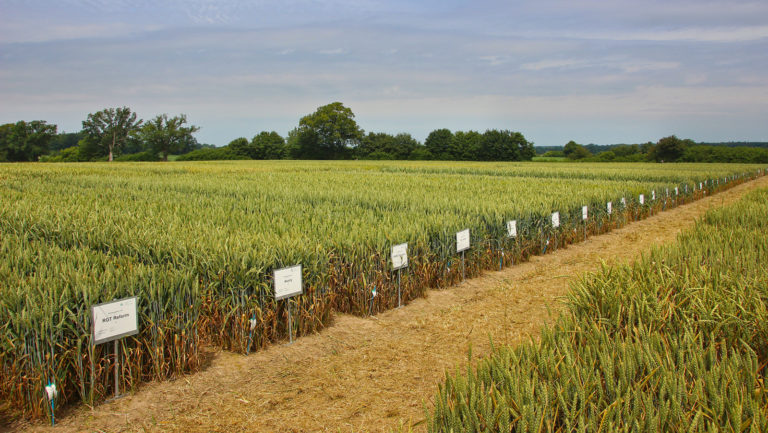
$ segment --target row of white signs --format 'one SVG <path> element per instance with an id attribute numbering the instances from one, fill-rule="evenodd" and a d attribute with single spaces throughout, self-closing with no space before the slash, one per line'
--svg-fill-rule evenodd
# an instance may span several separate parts
<path id="1" fill-rule="evenodd" d="M 137 296 L 91 306 L 92 340 L 94 345 L 105 343 L 138 333 Z M 274 271 L 275 299 L 280 300 L 298 295 L 303 294 L 302 273 L 302 264 L 280 269 Z"/>
<path id="2" fill-rule="evenodd" d="M 394 271 L 408 266 L 407 243 L 404 243 L 393 246 L 391 252 L 391 258 Z M 461 252 L 470 248 L 470 230 L 466 229 L 456 233 L 456 251 Z M 517 224 L 516 220 L 511 220 L 507 222 L 507 233 L 510 238 L 517 236 Z M 556 228 L 560 226 L 560 217 L 559 212 L 553 212 L 551 215 L 552 226 Z M 582 206 L 582 219 L 586 221 L 588 218 L 588 206 Z M 607 202 L 606 210 L 609 215 L 612 214 L 612 202 Z M 645 202 L 645 194 L 639 194 L 639 202 L 642 206 Z M 679 187 L 674 187 L 675 196 L 679 196 Z M 626 200 L 623 196 L 621 199 L 622 206 L 626 207 Z M 656 200 L 655 190 L 652 190 L 651 199 Z M 706 181 L 699 183 L 699 189 L 703 189 Z M 668 197 L 670 192 L 668 187 L 666 193 Z M 685 193 L 688 189 L 686 184 Z"/>
<path id="3" fill-rule="evenodd" d="M 93 306 L 91 312 L 93 343 L 99 344 L 111 341 L 138 333 L 137 297 L 132 297 Z M 293 266 L 274 270 L 275 300 L 280 300 L 303 294 L 302 265 Z M 394 270 L 408 267 L 407 242 L 392 247 L 391 257 Z M 470 230 L 466 229 L 456 233 L 456 251 L 461 252 L 470 248 Z M 517 220 L 509 220 L 507 224 L 507 233 L 510 238 L 517 236 Z M 560 227 L 560 216 L 558 211 L 551 214 L 552 227 Z M 583 221 L 588 219 L 588 207 L 583 205 L 582 212 Z M 607 202 L 607 213 L 612 215 L 612 202 Z M 642 206 L 645 201 L 644 194 L 639 194 L 639 202 Z M 706 185 L 707 181 L 698 183 L 700 191 Z M 652 201 L 656 199 L 655 189 L 651 195 Z M 626 207 L 626 198 L 621 198 L 622 205 Z M 679 195 L 679 190 L 676 186 L 674 190 L 675 196 Z M 685 193 L 689 189 L 685 184 Z M 669 197 L 669 187 L 666 192 Z"/>

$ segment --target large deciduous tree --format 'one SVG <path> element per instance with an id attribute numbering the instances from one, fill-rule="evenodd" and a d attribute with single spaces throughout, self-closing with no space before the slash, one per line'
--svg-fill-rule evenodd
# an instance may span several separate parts
<path id="1" fill-rule="evenodd" d="M 254 159 L 265 159 L 267 160 L 282 159 L 286 157 L 286 146 L 285 139 L 276 132 L 274 131 L 269 132 L 263 131 L 253 137 L 250 143 L 251 151 L 251 157 Z"/>
<path id="2" fill-rule="evenodd" d="M 691 139 L 681 139 L 673 135 L 659 139 L 656 145 L 652 146 L 649 151 L 649 158 L 658 162 L 674 162 L 679 160 L 683 155 L 686 149 L 687 148 L 695 144 Z"/>
<path id="3" fill-rule="evenodd" d="M 239 137 L 229 142 L 226 147 L 234 154 L 243 157 L 247 158 L 251 158 L 250 153 L 250 144 L 247 138 L 243 137 Z"/>
<path id="4" fill-rule="evenodd" d="M 507 130 L 494 130 L 484 132 L 479 140 L 478 157 L 479 160 L 493 161 L 511 161 L 530 160 L 535 153 L 532 143 L 528 142 L 520 132 L 514 132 Z"/>
<path id="5" fill-rule="evenodd" d="M 565 145 L 563 152 L 565 156 L 572 160 L 581 159 L 591 156 L 591 153 L 583 146 L 572 140 Z"/>
<path id="6" fill-rule="evenodd" d="M 286 157 L 288 153 L 285 140 L 281 135 L 274 131 L 263 131 L 252 138 L 250 142 L 243 137 L 234 140 L 227 145 L 235 154 L 249 158 L 259 160 L 270 159 L 268 160 L 282 159 Z"/>
<path id="7" fill-rule="evenodd" d="M 44 121 L 40 120 L 28 121 L 21 121 L 0 126 L 0 161 L 10 161 L 14 162 L 31 161 L 37 161 L 39 157 L 47 153 L 49 149 L 49 145 L 56 135 L 57 130 L 57 126 L 48 124 Z"/>
<path id="8" fill-rule="evenodd" d="M 479 155 L 478 159 L 488 161 L 513 161 L 519 159 L 518 144 L 512 138 L 510 131 L 503 131 L 495 130 L 488 130 L 483 134 L 480 142 Z"/>
<path id="9" fill-rule="evenodd" d="M 363 131 L 358 127 L 351 109 L 346 107 L 340 102 L 335 102 L 319 107 L 316 112 L 300 118 L 297 136 L 297 145 L 294 149 L 296 157 L 304 159 L 341 159 L 349 157 L 351 150 L 358 145 L 363 136 Z"/>
<path id="10" fill-rule="evenodd" d="M 483 135 L 476 131 L 469 130 L 471 131 L 457 131 L 454 135 L 454 148 L 455 150 L 454 155 L 456 160 L 461 160 L 468 161 L 480 159 L 480 151 Z"/>
<path id="11" fill-rule="evenodd" d="M 361 141 L 360 145 L 356 148 L 356 157 L 364 159 L 383 159 L 406 160 L 410 158 L 412 153 L 420 144 L 410 134 L 404 133 L 400 133 L 394 136 L 387 133 L 377 133 L 369 132 Z"/>
<path id="12" fill-rule="evenodd" d="M 163 161 L 168 161 L 168 153 L 180 153 L 187 148 L 191 148 L 194 141 L 192 134 L 201 128 L 193 125 L 184 126 L 187 122 L 186 115 L 183 114 L 169 118 L 167 114 L 162 114 L 147 122 L 142 126 L 138 133 L 139 137 L 152 152 L 162 154 Z"/>
<path id="13" fill-rule="evenodd" d="M 109 162 L 113 160 L 114 152 L 126 143 L 129 136 L 137 131 L 142 124 L 142 120 L 137 119 L 137 114 L 133 112 L 127 107 L 109 108 L 93 113 L 89 114 L 86 120 L 82 122 L 84 132 L 91 143 L 97 147 L 106 150 Z"/>
<path id="14" fill-rule="evenodd" d="M 444 128 L 442 129 L 433 130 L 428 136 L 424 144 L 434 159 L 443 160 L 450 160 L 454 159 L 454 134 L 449 130 Z"/>

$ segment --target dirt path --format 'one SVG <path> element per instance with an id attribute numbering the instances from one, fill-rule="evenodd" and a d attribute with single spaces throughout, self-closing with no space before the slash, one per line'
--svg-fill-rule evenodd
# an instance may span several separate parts
<path id="1" fill-rule="evenodd" d="M 301 338 L 292 345 L 275 346 L 247 357 L 227 352 L 217 353 L 211 366 L 204 371 L 170 382 L 146 384 L 132 396 L 91 409 L 79 408 L 61 419 L 55 430 L 39 425 L 26 428 L 31 431 L 69 431 L 294 432 L 331 432 L 392 431 L 401 423 L 416 422 L 424 418 L 423 401 L 428 405 L 446 371 L 466 365 L 468 346 L 472 345 L 474 359 L 489 353 L 489 336 L 497 343 L 515 343 L 536 335 L 540 327 L 562 308 L 561 298 L 568 291 L 569 283 L 585 272 L 598 270 L 601 262 L 612 263 L 633 260 L 652 245 L 673 241 L 680 230 L 687 228 L 708 209 L 735 201 L 747 191 L 768 185 L 768 176 L 724 192 L 666 212 L 556 252 L 498 272 L 491 272 L 446 290 L 430 292 L 428 298 L 416 300 L 402 309 L 387 312 L 373 318 L 338 316 L 333 326 L 315 335 Z"/>

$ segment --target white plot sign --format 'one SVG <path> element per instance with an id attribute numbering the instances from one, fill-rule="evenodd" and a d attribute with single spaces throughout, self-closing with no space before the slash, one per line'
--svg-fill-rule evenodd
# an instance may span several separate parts
<path id="1" fill-rule="evenodd" d="M 298 265 L 274 270 L 275 300 L 280 300 L 304 293 L 303 292 L 302 277 L 302 265 Z"/>
<path id="2" fill-rule="evenodd" d="M 627 206 L 625 197 L 622 197 L 621 199 L 621 203 L 623 208 L 627 208 L 625 207 Z"/>
<path id="3" fill-rule="evenodd" d="M 138 334 L 137 297 L 133 297 L 91 306 L 92 332 L 93 344 L 96 345 L 119 339 L 126 336 Z"/>
<path id="4" fill-rule="evenodd" d="M 676 187 L 674 188 L 675 194 L 675 196 L 678 196 L 679 195 L 679 191 L 678 187 Z"/>
<path id="5" fill-rule="evenodd" d="M 651 196 L 652 200 L 656 201 L 654 200 L 656 200 L 655 190 L 652 190 L 652 198 Z"/>
<path id="6" fill-rule="evenodd" d="M 551 217 L 552 225 L 555 229 L 556 228 L 560 226 L 559 212 L 554 212 Z"/>
<path id="7" fill-rule="evenodd" d="M 587 220 L 588 218 L 588 206 L 583 206 L 582 211 L 582 218 L 583 220 Z"/>
<path id="8" fill-rule="evenodd" d="M 507 233 L 508 237 L 512 238 L 517 236 L 517 233 L 516 220 L 509 220 L 511 221 L 507 221 Z"/>
<path id="9" fill-rule="evenodd" d="M 639 197 L 639 201 L 640 205 L 643 205 L 644 203 L 644 194 L 640 194 Z"/>
<path id="10" fill-rule="evenodd" d="M 392 247 L 391 256 L 394 271 L 408 266 L 407 243 L 402 243 L 404 244 L 399 244 Z"/>
<path id="11" fill-rule="evenodd" d="M 511 221 L 507 221 L 507 236 L 508 238 L 512 238 L 517 237 L 517 220 L 509 220 Z"/>
<path id="12" fill-rule="evenodd" d="M 607 202 L 607 214 L 610 215 L 612 214 L 612 202 Z"/>
<path id="13" fill-rule="evenodd" d="M 469 228 L 464 230 L 456 233 L 456 238 L 457 252 L 461 252 L 470 248 L 470 232 Z"/>

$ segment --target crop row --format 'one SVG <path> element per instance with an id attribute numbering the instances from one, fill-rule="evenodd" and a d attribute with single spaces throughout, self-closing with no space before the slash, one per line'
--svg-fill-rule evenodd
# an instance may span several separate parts
<path id="1" fill-rule="evenodd" d="M 768 431 L 768 389 L 764 383 L 768 358 L 768 274 L 764 271 L 768 263 L 768 189 L 752 192 L 736 205 L 710 212 L 672 246 L 655 249 L 634 264 L 605 268 L 575 284 L 568 299 L 569 311 L 550 328 L 545 328 L 540 340 L 515 347 L 500 347 L 474 368 L 448 375 L 439 389 L 428 422 L 430 432 L 552 431 L 573 432 L 611 431 L 622 432 L 709 432 L 713 431 L 746 432 Z"/>
<path id="2" fill-rule="evenodd" d="M 573 178 L 540 176 L 534 165 L 501 167 L 479 167 L 474 164 L 318 163 L 268 163 L 179 164 L 168 166 L 86 164 L 47 166 L 0 166 L 0 249 L 4 258 L 0 265 L 0 395 L 30 417 L 48 413 L 43 388 L 51 380 L 59 385 L 60 401 L 100 402 L 110 391 L 114 362 L 109 346 L 91 344 L 90 305 L 137 295 L 141 332 L 120 341 L 120 388 L 130 388 L 143 381 L 170 377 L 200 368 L 201 348 L 208 343 L 244 354 L 288 337 L 287 308 L 294 310 L 293 331 L 297 336 L 315 332 L 328 324 L 333 310 L 366 316 L 397 306 L 397 282 L 389 261 L 389 249 L 394 243 L 409 242 L 409 266 L 401 279 L 404 302 L 424 295 L 429 287 L 444 287 L 461 280 L 461 264 L 455 252 L 455 232 L 469 227 L 473 242 L 464 264 L 466 276 L 510 264 L 696 198 L 757 175 L 755 166 L 669 168 L 669 179 L 647 176 L 645 165 L 623 165 L 623 180 L 596 180 L 575 170 Z M 272 270 L 297 263 L 303 264 L 304 294 L 287 301 L 274 301 Z M 518 237 L 506 237 L 505 221 L 518 220 Z M 550 212 L 560 211 L 561 227 L 552 228 Z M 590 219 L 582 221 L 581 207 L 587 205 Z M 612 201 L 614 211 L 608 215 L 606 202 Z M 639 193 L 648 197 L 642 206 L 638 201 Z"/>

